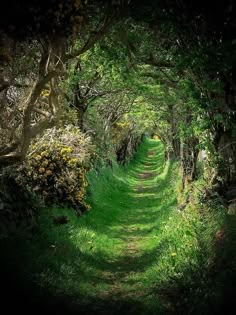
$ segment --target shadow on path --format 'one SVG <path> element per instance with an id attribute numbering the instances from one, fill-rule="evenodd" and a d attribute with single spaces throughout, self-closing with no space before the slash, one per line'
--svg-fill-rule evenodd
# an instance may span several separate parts
<path id="1" fill-rule="evenodd" d="M 65 254 L 64 261 L 66 266 L 78 265 L 78 273 L 71 279 L 83 288 L 82 284 L 87 285 L 84 293 L 82 289 L 76 297 L 61 293 L 55 292 L 55 296 L 42 287 L 38 287 L 29 280 L 21 278 L 21 274 L 14 271 L 11 266 L 16 264 L 7 264 L 7 260 L 3 260 L 4 264 L 1 269 L 4 273 L 1 277 L 1 282 L 5 292 L 2 298 L 9 312 L 17 305 L 18 311 L 24 311 L 24 314 L 45 314 L 49 313 L 60 314 L 108 314 L 112 315 L 121 314 L 168 314 L 167 310 L 160 313 L 161 307 L 156 296 L 145 286 L 145 271 L 154 264 L 158 264 L 158 253 L 168 244 L 168 240 L 163 240 L 155 243 L 155 233 L 169 214 L 169 212 L 176 204 L 175 196 L 169 196 L 168 202 L 162 200 L 166 194 L 165 189 L 171 174 L 171 165 L 168 169 L 164 177 L 158 177 L 163 170 L 163 153 L 158 142 L 149 141 L 142 153 L 131 165 L 129 169 L 130 184 L 124 184 L 119 191 L 120 197 L 120 207 L 113 219 L 109 223 L 101 222 L 95 226 L 98 235 L 114 239 L 114 249 L 119 249 L 118 254 L 113 256 L 108 255 L 105 248 L 101 248 L 95 244 L 90 251 L 81 251 L 69 240 L 63 240 L 71 252 L 78 253 L 77 261 L 70 261 Z M 106 205 L 99 205 L 99 207 L 113 208 L 115 196 L 111 189 L 110 199 L 106 201 Z M 44 248 L 49 247 L 50 241 L 45 238 Z M 93 216 L 92 210 L 88 215 L 88 219 Z M 86 214 L 83 223 L 86 228 Z M 55 255 L 60 255 L 64 255 L 58 251 Z M 58 269 L 58 275 L 60 279 L 60 269 Z M 122 200 L 127 200 L 123 205 Z"/>

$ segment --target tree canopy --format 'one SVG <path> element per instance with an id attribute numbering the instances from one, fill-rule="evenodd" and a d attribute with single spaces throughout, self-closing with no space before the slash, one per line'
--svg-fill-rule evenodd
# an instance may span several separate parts
<path id="1" fill-rule="evenodd" d="M 199 151 L 205 149 L 208 153 L 209 163 L 215 166 L 211 181 L 215 183 L 216 177 L 228 185 L 235 179 L 235 82 L 236 78 L 235 35 L 235 4 L 231 1 L 218 1 L 212 14 L 212 7 L 203 2 L 187 1 L 115 1 L 108 2 L 86 1 L 52 1 L 47 2 L 33 1 L 22 6 L 16 1 L 9 1 L 1 22 L 2 35 L 1 46 L 1 107 L 3 114 L 1 121 L 2 142 L 0 161 L 5 165 L 24 158 L 31 140 L 46 128 L 63 123 L 63 116 L 72 119 L 83 131 L 93 133 L 100 147 L 107 142 L 106 147 L 115 139 L 116 128 L 125 127 L 124 135 L 134 132 L 138 139 L 145 130 L 140 127 L 141 117 L 148 117 L 149 123 L 145 125 L 150 132 L 156 132 L 165 144 L 167 157 L 174 157 L 181 160 L 185 180 L 196 178 L 196 162 Z M 114 150 L 121 150 L 123 138 Z"/>

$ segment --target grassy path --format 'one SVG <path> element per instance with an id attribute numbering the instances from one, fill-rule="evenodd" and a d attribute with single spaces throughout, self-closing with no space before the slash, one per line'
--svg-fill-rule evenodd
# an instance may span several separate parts
<path id="1" fill-rule="evenodd" d="M 165 245 L 166 241 L 159 232 L 160 226 L 167 220 L 169 215 L 176 206 L 176 200 L 171 183 L 172 171 L 172 165 L 164 165 L 162 146 L 159 142 L 150 140 L 143 145 L 135 159 L 127 169 L 116 169 L 112 178 L 105 174 L 103 179 L 94 178 L 96 185 L 93 189 L 92 197 L 94 206 L 91 212 L 80 219 L 77 238 L 74 232 L 72 239 L 74 244 L 78 244 L 82 255 L 81 263 L 76 273 L 79 271 L 79 283 L 72 289 L 80 294 L 87 310 L 93 305 L 91 313 L 114 314 L 124 313 L 133 314 L 155 314 L 161 307 L 156 294 L 152 289 L 156 284 L 156 278 L 157 266 L 159 257 L 158 253 Z M 106 305 L 111 305 L 107 309 Z"/>
<path id="2" fill-rule="evenodd" d="M 33 276 L 34 281 L 44 288 L 48 288 L 50 298 L 44 303 L 50 303 L 54 305 L 59 303 L 61 314 L 77 314 L 79 308 L 81 314 L 162 314 L 163 306 L 160 302 L 155 289 L 158 283 L 165 279 L 165 274 L 172 265 L 172 261 L 169 253 L 174 252 L 163 230 L 166 222 L 177 203 L 172 183 L 175 179 L 175 172 L 173 165 L 164 163 L 162 146 L 159 141 L 149 140 L 142 145 L 135 159 L 125 168 L 116 167 L 113 171 L 105 170 L 99 174 L 93 173 L 90 177 L 92 210 L 78 219 L 71 210 L 51 209 L 42 215 L 40 221 L 40 229 L 33 240 L 24 251 L 19 245 L 19 261 L 23 262 L 21 267 Z M 55 227 L 49 217 L 58 213 L 63 213 L 69 217 L 69 224 Z M 59 297 L 60 303 L 53 302 L 51 295 Z"/>
<path id="3" fill-rule="evenodd" d="M 90 173 L 88 197 L 93 209 L 78 218 L 72 209 L 50 208 L 41 212 L 38 225 L 33 234 L 24 230 L 16 236 L 0 243 L 1 260 L 0 273 L 1 284 L 4 289 L 1 299 L 9 313 L 15 313 L 15 306 L 25 314 L 89 315 L 96 314 L 112 315 L 129 314 L 133 315 L 202 314 L 227 314 L 225 308 L 230 303 L 234 306 L 234 259 L 231 265 L 225 265 L 216 277 L 213 261 L 231 261 L 235 247 L 235 222 L 230 216 L 229 221 L 232 227 L 229 231 L 225 251 L 222 257 L 222 246 L 215 252 L 215 234 L 223 225 L 223 213 L 220 208 L 205 214 L 204 220 L 191 205 L 184 211 L 177 211 L 176 187 L 179 181 L 177 164 L 165 163 L 162 144 L 153 140 L 147 140 L 142 143 L 133 161 L 126 167 L 104 168 Z M 66 215 L 70 221 L 66 224 L 55 226 L 51 217 L 56 215 Z M 209 270 L 209 261 L 214 268 Z M 225 256 L 231 258 L 222 260 Z"/>
<path id="4" fill-rule="evenodd" d="M 155 181 L 157 173 L 157 153 L 155 145 L 147 149 L 146 157 L 136 162 L 131 174 L 130 183 L 124 196 L 120 195 L 121 199 L 126 206 L 126 210 L 120 211 L 118 221 L 120 223 L 112 228 L 117 232 L 113 237 L 119 242 L 114 249 L 114 253 L 117 252 L 117 255 L 111 263 L 112 269 L 103 273 L 107 278 L 112 280 L 106 290 L 100 292 L 101 295 L 114 300 L 123 301 L 128 299 L 139 300 L 139 298 L 145 297 L 148 294 L 143 286 L 143 273 L 150 265 L 152 257 L 148 249 L 152 248 L 154 244 L 155 235 L 149 236 L 154 228 L 152 223 L 156 222 L 158 214 L 156 194 L 158 189 Z"/>

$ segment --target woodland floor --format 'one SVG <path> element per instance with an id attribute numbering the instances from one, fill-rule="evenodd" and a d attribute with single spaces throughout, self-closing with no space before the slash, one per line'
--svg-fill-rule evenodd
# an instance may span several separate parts
<path id="1" fill-rule="evenodd" d="M 165 165 L 160 143 L 150 139 L 121 177 L 117 176 L 114 186 L 102 187 L 93 198 L 95 204 L 90 211 L 79 219 L 71 215 L 69 224 L 57 227 L 48 223 L 48 232 L 44 232 L 33 241 L 34 245 L 25 254 L 21 251 L 18 256 L 27 272 L 40 282 L 41 289 L 30 296 L 29 287 L 20 270 L 19 279 L 14 278 L 15 286 L 9 289 L 13 294 L 20 290 L 20 296 L 25 292 L 29 299 L 24 303 L 23 296 L 20 302 L 27 311 L 28 302 L 37 310 L 45 311 L 45 308 L 58 314 L 162 314 L 163 307 L 155 290 L 155 276 L 159 262 L 160 253 L 164 250 L 167 240 L 163 238 L 163 234 L 159 235 L 159 230 L 176 206 L 177 201 L 173 189 L 173 185 L 169 185 L 171 177 L 173 181 L 172 165 Z M 17 287 L 17 283 L 26 282 L 24 289 Z M 47 295 L 44 290 L 47 286 L 51 287 Z M 48 215 L 42 218 L 42 226 Z M 33 287 L 30 291 L 34 292 Z"/>

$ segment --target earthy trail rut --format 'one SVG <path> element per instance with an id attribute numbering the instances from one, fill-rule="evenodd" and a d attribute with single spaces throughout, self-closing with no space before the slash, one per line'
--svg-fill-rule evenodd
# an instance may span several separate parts
<path id="1" fill-rule="evenodd" d="M 143 291 L 142 285 L 137 281 L 135 281 L 137 274 L 144 270 L 147 263 L 146 259 L 143 258 L 144 252 L 142 246 L 143 240 L 148 237 L 149 230 L 145 234 L 139 223 L 139 215 L 148 215 L 148 209 L 142 208 L 142 203 L 138 200 L 146 197 L 150 199 L 150 194 L 157 190 L 155 179 L 157 175 L 155 168 L 156 164 L 155 160 L 157 152 L 154 150 L 149 150 L 147 153 L 147 158 L 142 163 L 142 171 L 136 173 L 137 183 L 132 188 L 133 194 L 130 199 L 129 212 L 124 212 L 123 223 L 119 233 L 119 239 L 125 244 L 123 249 L 122 258 L 118 261 L 113 261 L 117 266 L 116 272 L 112 271 L 104 271 L 103 276 L 109 279 L 110 284 L 108 290 L 101 291 L 99 294 L 102 299 L 109 299 L 115 306 L 114 314 L 118 314 L 119 308 L 122 313 L 128 310 L 128 314 L 137 314 L 137 304 L 132 302 L 138 299 L 147 296 L 148 292 Z M 143 314 L 140 309 L 140 314 Z"/>

